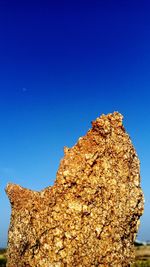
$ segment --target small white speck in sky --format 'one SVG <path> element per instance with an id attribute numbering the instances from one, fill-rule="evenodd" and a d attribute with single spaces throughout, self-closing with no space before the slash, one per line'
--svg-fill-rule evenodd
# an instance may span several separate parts
<path id="1" fill-rule="evenodd" d="M 23 87 L 22 90 L 22 92 L 26 92 L 27 90 L 27 88 Z"/>

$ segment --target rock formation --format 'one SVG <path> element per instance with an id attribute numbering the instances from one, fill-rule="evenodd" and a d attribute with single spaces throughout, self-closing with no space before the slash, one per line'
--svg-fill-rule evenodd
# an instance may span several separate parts
<path id="1" fill-rule="evenodd" d="M 137 155 L 128 135 L 125 130 L 122 124 L 122 115 L 116 112 L 112 114 L 104 115 L 92 122 L 92 127 L 85 136 L 80 138 L 74 147 L 64 149 L 64 157 L 61 161 L 54 186 L 47 188 L 40 192 L 37 192 L 22 188 L 18 185 L 8 184 L 6 191 L 11 203 L 12 211 L 8 243 L 8 260 L 7 267 L 86 267 L 97 266 L 128 267 L 134 256 L 133 244 L 139 223 L 139 218 L 142 214 L 143 210 L 143 195 L 140 186 L 139 161 Z"/>

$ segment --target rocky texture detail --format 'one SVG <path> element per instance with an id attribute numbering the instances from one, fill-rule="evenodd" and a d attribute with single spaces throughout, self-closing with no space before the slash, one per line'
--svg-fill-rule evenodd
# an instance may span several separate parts
<path id="1" fill-rule="evenodd" d="M 85 136 L 80 138 L 74 147 L 64 149 L 65 156 L 61 161 L 54 186 L 47 188 L 40 192 L 36 192 L 23 188 L 18 185 L 8 184 L 6 191 L 11 202 L 12 210 L 11 221 L 9 230 L 8 251 L 8 260 L 7 267 L 72 267 L 111 266 L 120 267 L 129 266 L 134 256 L 133 247 L 133 242 L 138 228 L 139 218 L 143 211 L 143 196 L 140 186 L 139 163 L 135 150 L 122 124 L 122 116 L 116 112 L 112 114 L 103 115 L 92 123 L 92 127 Z"/>

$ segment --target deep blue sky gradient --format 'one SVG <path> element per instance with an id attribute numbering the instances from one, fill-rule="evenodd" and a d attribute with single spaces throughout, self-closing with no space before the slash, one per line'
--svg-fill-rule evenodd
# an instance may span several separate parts
<path id="1" fill-rule="evenodd" d="M 73 147 L 79 137 L 85 134 L 90 127 L 90 122 L 103 113 L 107 113 L 119 110 L 124 116 L 124 124 L 133 141 L 141 161 L 142 186 L 145 194 L 145 213 L 142 218 L 139 238 L 143 240 L 150 240 L 150 181 L 149 176 L 150 156 L 150 144 L 149 140 L 150 124 L 149 116 L 150 111 L 150 1 L 39 1 L 10 1 L 0 0 L 0 140 L 0 202 L 1 208 L 0 231 L 0 246 L 6 246 L 7 234 L 10 215 L 10 206 L 4 188 L 9 181 L 34 190 L 40 190 L 49 185 L 53 184 L 60 160 L 63 156 L 63 146 Z"/>

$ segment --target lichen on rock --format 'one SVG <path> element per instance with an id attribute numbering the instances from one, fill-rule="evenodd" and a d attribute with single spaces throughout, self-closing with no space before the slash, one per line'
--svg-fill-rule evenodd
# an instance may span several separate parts
<path id="1" fill-rule="evenodd" d="M 125 267 L 129 266 L 134 257 L 134 252 L 133 243 L 138 229 L 139 219 L 143 212 L 143 196 L 140 184 L 139 160 L 130 139 L 123 126 L 122 121 L 122 115 L 115 111 L 113 114 L 103 115 L 92 123 L 92 127 L 85 136 L 80 138 L 75 146 L 69 149 L 65 146 L 64 153 L 64 157 L 61 161 L 60 165 L 54 185 L 45 189 L 40 192 L 37 192 L 22 188 L 18 185 L 9 184 L 6 189 L 9 198 L 11 203 L 12 211 L 8 243 L 8 258 L 7 267 L 77 267 L 106 266 Z"/>

